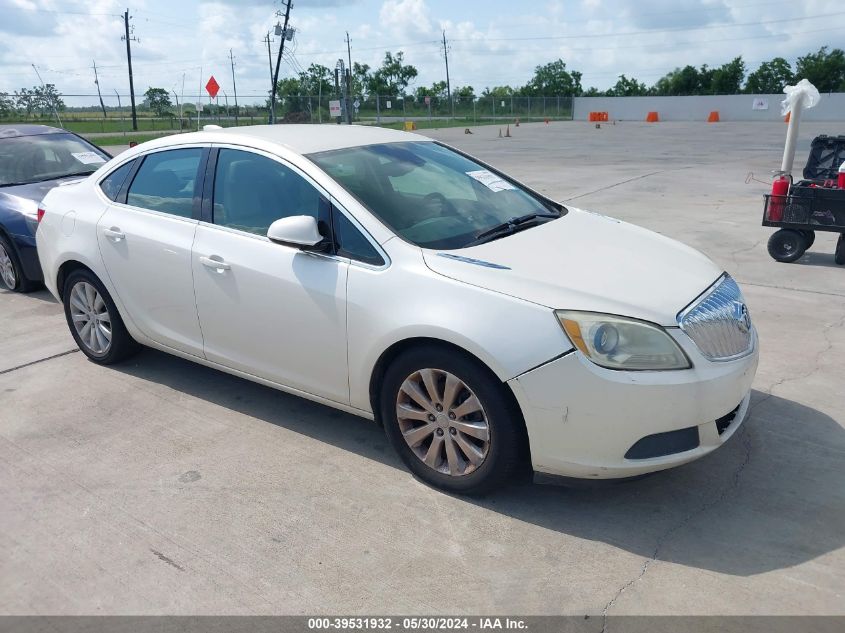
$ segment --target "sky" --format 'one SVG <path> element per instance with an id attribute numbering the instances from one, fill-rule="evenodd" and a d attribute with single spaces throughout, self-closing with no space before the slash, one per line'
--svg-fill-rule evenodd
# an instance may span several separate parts
<path id="1" fill-rule="evenodd" d="M 569 69 L 583 72 L 582 86 L 608 89 L 622 73 L 651 85 L 666 72 L 683 65 L 720 65 L 741 54 L 749 70 L 777 55 L 790 60 L 825 45 L 845 48 L 845 7 L 840 0 L 800 0 L 765 2 L 750 0 L 293 0 L 290 23 L 296 30 L 295 41 L 287 43 L 280 78 L 316 62 L 332 68 L 340 57 L 346 60 L 346 31 L 350 36 L 353 60 L 377 67 L 387 51 L 404 51 L 405 59 L 420 71 L 411 88 L 446 79 L 441 34 L 446 30 L 452 86 L 473 85 L 479 94 L 486 86 L 525 84 L 536 66 L 562 58 Z M 241 103 L 262 102 L 271 82 L 265 35 L 276 24 L 283 0 L 131 0 L 133 69 L 136 95 L 153 86 L 173 90 L 193 101 L 212 73 L 222 88 L 220 99 L 234 96 L 229 49 L 234 57 L 237 88 Z M 0 93 L 39 84 L 33 64 L 45 82 L 54 84 L 65 95 L 96 95 L 92 65 L 96 60 L 102 92 L 114 102 L 114 92 L 129 94 L 122 15 L 127 6 L 112 0 L 0 0 Z M 65 97 L 67 105 L 91 104 L 91 97 Z"/>

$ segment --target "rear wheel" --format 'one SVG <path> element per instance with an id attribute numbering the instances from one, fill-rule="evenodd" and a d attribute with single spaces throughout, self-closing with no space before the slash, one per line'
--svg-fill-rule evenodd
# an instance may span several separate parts
<path id="1" fill-rule="evenodd" d="M 25 275 L 19 258 L 13 246 L 4 235 L 0 235 L 0 281 L 7 286 L 9 290 L 23 293 L 32 291 L 39 285 L 27 279 Z"/>
<path id="2" fill-rule="evenodd" d="M 421 479 L 434 486 L 458 493 L 479 494 L 501 486 L 515 474 L 518 466 L 524 437 L 518 411 L 507 397 L 501 382 L 478 362 L 450 349 L 412 349 L 400 355 L 391 365 L 385 374 L 381 396 L 381 410 L 387 434 L 392 444 L 410 470 Z"/>
<path id="3" fill-rule="evenodd" d="M 803 230 L 800 231 L 805 238 L 806 245 L 806 249 L 809 249 L 813 244 L 815 240 L 815 231 L 811 230 Z"/>
<path id="4" fill-rule="evenodd" d="M 91 272 L 85 269 L 79 269 L 68 275 L 64 285 L 63 300 L 66 319 L 72 335 L 80 349 L 92 360 L 100 364 L 111 364 L 127 358 L 138 351 L 139 346 L 129 334 L 110 295 L 97 277 Z"/>
<path id="5" fill-rule="evenodd" d="M 791 229 L 780 229 L 773 234 L 768 241 L 767 249 L 771 257 L 778 261 L 787 263 L 796 261 L 803 255 L 807 247 L 805 237 L 801 232 Z"/>
<path id="6" fill-rule="evenodd" d="M 834 258 L 835 263 L 841 265 L 845 265 L 845 232 L 838 237 Z"/>

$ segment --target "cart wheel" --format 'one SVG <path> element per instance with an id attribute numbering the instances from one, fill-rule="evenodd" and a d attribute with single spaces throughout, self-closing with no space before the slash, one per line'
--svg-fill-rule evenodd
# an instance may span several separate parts
<path id="1" fill-rule="evenodd" d="M 805 236 L 806 245 L 805 249 L 809 249 L 813 244 L 815 240 L 815 231 L 811 230 L 801 230 L 800 233 Z"/>
<path id="2" fill-rule="evenodd" d="M 768 241 L 768 251 L 772 258 L 780 262 L 788 263 L 796 261 L 803 255 L 807 247 L 805 237 L 801 232 L 790 229 L 780 229 L 773 234 Z"/>
<path id="3" fill-rule="evenodd" d="M 845 233 L 839 235 L 836 248 L 834 259 L 836 264 L 845 265 Z"/>

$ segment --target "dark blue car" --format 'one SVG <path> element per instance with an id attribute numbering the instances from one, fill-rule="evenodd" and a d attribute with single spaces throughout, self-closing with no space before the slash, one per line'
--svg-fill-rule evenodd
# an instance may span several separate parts
<path id="1" fill-rule="evenodd" d="M 38 204 L 50 189 L 75 177 L 83 177 L 92 173 L 110 158 L 108 154 L 75 134 L 61 129 L 39 125 L 0 125 L 0 282 L 13 291 L 28 292 L 40 286 L 42 273 L 36 250 L 35 236 L 38 220 Z"/>

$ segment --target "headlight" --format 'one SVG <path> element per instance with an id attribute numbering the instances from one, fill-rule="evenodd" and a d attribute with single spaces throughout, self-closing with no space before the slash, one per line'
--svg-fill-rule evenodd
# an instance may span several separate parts
<path id="1" fill-rule="evenodd" d="M 626 370 L 658 370 L 685 369 L 691 367 L 689 360 L 671 336 L 658 326 L 643 321 L 599 313 L 558 310 L 555 314 L 573 345 L 595 364 L 608 368 Z"/>

